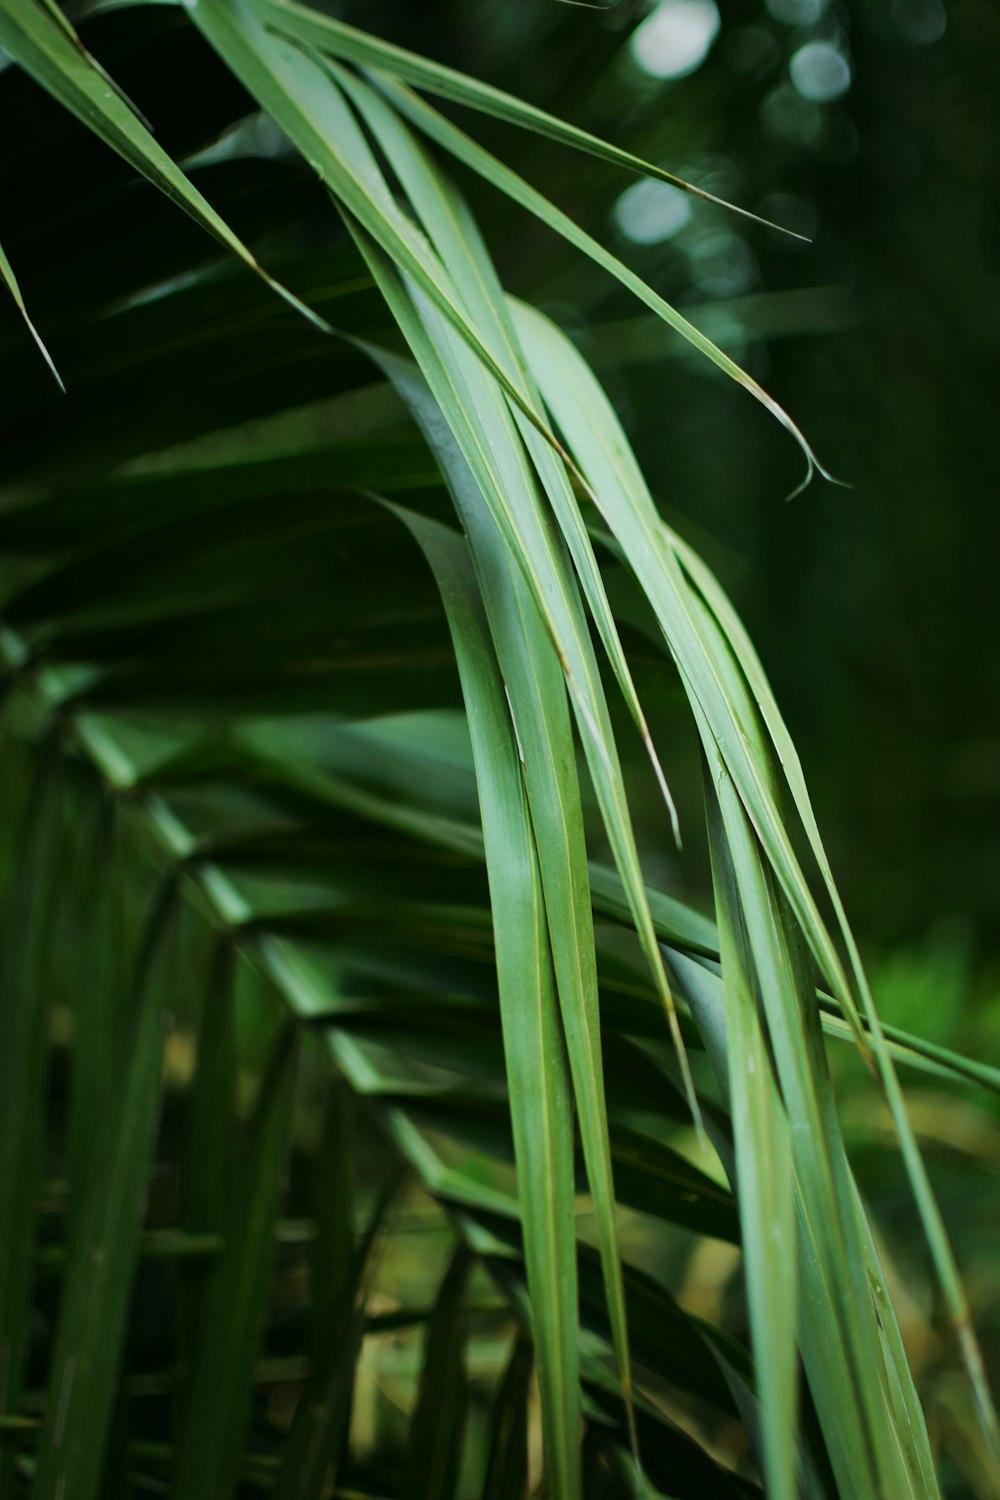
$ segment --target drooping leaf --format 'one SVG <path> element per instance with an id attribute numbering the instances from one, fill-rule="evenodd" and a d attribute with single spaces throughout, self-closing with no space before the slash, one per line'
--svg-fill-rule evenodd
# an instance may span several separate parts
<path id="1" fill-rule="evenodd" d="M 29 315 L 12 266 L 0 244 L 0 276 L 19 310 L 27 328 L 61 390 L 65 390 L 62 381 L 47 349 Z"/>
<path id="2" fill-rule="evenodd" d="M 514 734 L 465 544 L 437 524 L 408 519 L 434 570 L 451 626 L 470 719 L 489 872 L 503 1031 L 532 1307 L 532 1328 L 541 1395 L 549 1480 L 556 1500 L 572 1500 L 579 1492 L 579 1368 L 576 1341 L 575 1255 L 571 1189 L 573 1136 L 567 1071 L 559 1030 L 539 872 Z"/>
<path id="3" fill-rule="evenodd" d="M 725 999 L 729 1094 L 732 1117 L 747 1297 L 761 1411 L 763 1467 L 769 1495 L 793 1500 L 797 1492 L 797 1271 L 793 1211 L 793 1163 L 789 1125 L 773 1073 L 764 1030 L 760 1020 L 754 975 L 724 828 L 714 804 L 709 801 L 709 825 Z M 721 798 L 736 796 L 717 763 L 707 779 Z"/>
<path id="4" fill-rule="evenodd" d="M 604 246 L 511 169 L 481 146 L 439 112 L 392 78 L 378 73 L 375 81 L 395 107 L 418 128 L 609 273 L 697 351 L 759 401 L 796 440 L 808 460 L 807 482 L 814 468 L 828 478 L 827 472 L 817 459 L 805 437 L 784 409 L 744 370 L 697 327 Z"/>
<path id="5" fill-rule="evenodd" d="M 665 170 L 497 88 L 312 9 L 282 0 L 262 0 L 261 10 L 270 27 L 332 56 L 380 70 L 432 93 L 585 152 L 630 171 L 664 181 L 709 202 L 744 213 L 710 193 Z"/>
<path id="6" fill-rule="evenodd" d="M 6 0 L 0 12 L 0 44 L 21 67 L 135 169 L 167 195 L 236 255 L 280 296 L 319 327 L 326 328 L 321 319 L 271 277 L 154 138 L 125 96 L 114 86 L 80 42 L 64 14 L 38 0 Z M 10 276 L 4 270 L 4 279 L 13 292 Z"/>

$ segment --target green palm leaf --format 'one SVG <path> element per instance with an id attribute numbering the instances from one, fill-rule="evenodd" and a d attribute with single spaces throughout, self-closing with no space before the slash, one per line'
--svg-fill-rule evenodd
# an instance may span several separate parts
<path id="1" fill-rule="evenodd" d="M 0 509 L 5 761 L 13 803 L 35 782 L 26 832 L 5 851 L 1 1193 L 13 1231 L 0 1248 L 0 1472 L 5 1492 L 84 1499 L 127 1487 L 188 1494 L 521 1496 L 540 1476 L 552 1495 L 759 1493 L 787 1496 L 936 1496 L 940 1480 L 883 1261 L 845 1150 L 823 1036 L 851 1040 L 881 1080 L 988 1435 L 994 1422 L 956 1271 L 896 1081 L 895 1063 L 996 1092 L 996 1070 L 879 1022 L 829 868 L 796 753 L 751 643 L 711 571 L 660 516 L 608 399 L 570 341 L 536 310 L 507 297 L 471 208 L 436 158 L 439 149 L 562 235 L 791 426 L 762 389 L 614 256 L 407 85 L 480 111 L 627 169 L 689 185 L 514 98 L 332 19 L 280 0 L 203 0 L 168 27 L 194 78 L 237 80 L 202 132 L 207 146 L 252 100 L 299 155 L 259 161 L 247 126 L 180 168 L 90 53 L 91 26 L 125 38 L 130 93 L 157 74 L 159 45 L 142 4 L 74 28 L 39 0 L 0 0 L 0 42 L 46 92 L 217 240 L 198 242 L 148 188 L 110 177 L 98 201 L 65 174 L 59 233 L 81 244 L 80 272 L 59 265 L 50 222 L 3 231 L 72 394 L 59 402 L 15 341 L 1 346 L 10 491 Z M 678 820 L 657 751 L 689 720 L 705 754 L 715 921 L 658 887 L 639 852 L 667 844 Z M 692 1245 L 741 1258 L 749 1352 L 735 1297 L 696 1311 L 686 1279 Z M 232 257 L 259 271 L 258 239 L 287 299 L 336 338 L 290 318 Z M 40 175 L 64 145 L 42 100 L 33 157 Z M 629 760 L 630 724 L 653 768 L 647 798 Z M 101 231 L 113 231 L 123 270 L 105 264 Z M 654 657 L 670 704 L 644 691 Z"/>

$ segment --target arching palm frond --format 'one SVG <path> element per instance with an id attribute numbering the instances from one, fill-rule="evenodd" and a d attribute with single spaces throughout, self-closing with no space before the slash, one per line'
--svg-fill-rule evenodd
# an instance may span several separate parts
<path id="1" fill-rule="evenodd" d="M 9 839 L 0 1053 L 0 1372 L 2 1484 L 39 1500 L 86 1500 L 133 1484 L 181 1495 L 522 1496 L 530 1479 L 533 1351 L 548 1494 L 749 1494 L 872 1497 L 937 1495 L 934 1461 L 881 1264 L 843 1145 L 822 1034 L 852 1037 L 885 1093 L 990 1442 L 995 1425 L 955 1267 L 901 1100 L 897 1060 L 1000 1086 L 992 1073 L 880 1027 L 820 840 L 797 758 L 750 642 L 711 572 L 661 518 L 606 395 L 565 333 L 504 290 L 471 211 L 439 153 L 457 157 L 596 260 L 797 432 L 756 383 L 528 185 L 417 96 L 411 84 L 642 171 L 644 164 L 486 87 L 280 0 L 203 0 L 183 10 L 143 4 L 93 18 L 84 44 L 57 10 L 35 0 L 0 0 L 0 44 L 114 156 L 9 69 L 0 82 L 9 132 L 30 111 L 30 149 L 8 171 L 5 278 L 24 308 L 10 264 L 31 268 L 30 307 L 69 393 L 61 399 L 14 323 L 4 333 L 6 499 L 0 515 L 7 786 L 20 831 Z M 704 764 L 715 922 L 655 889 L 639 851 L 674 834 L 669 762 L 640 688 L 649 658 L 694 727 Z M 741 1246 L 750 1348 L 685 1306 L 662 1272 L 684 1234 Z M 427 1327 L 405 1438 L 372 1434 L 359 1404 L 380 1321 Z M 433 1295 L 382 1313 L 373 1289 L 413 1204 L 429 1205 L 448 1259 Z M 619 1207 L 637 1211 L 657 1248 L 641 1266 L 623 1252 Z M 487 1407 L 478 1350 L 487 1330 L 501 1353 Z M 652 763 L 654 797 L 634 793 L 631 737 Z M 276 152 L 262 154 L 246 121 L 259 113 L 281 132 Z M 130 101 L 157 115 L 161 146 Z"/>

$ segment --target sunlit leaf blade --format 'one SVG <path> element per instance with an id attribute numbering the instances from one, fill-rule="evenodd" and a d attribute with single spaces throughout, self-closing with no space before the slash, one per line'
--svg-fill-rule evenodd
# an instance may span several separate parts
<path id="1" fill-rule="evenodd" d="M 814 1222 L 804 1203 L 801 1177 L 796 1180 L 796 1206 L 800 1248 L 799 1277 L 802 1288 L 800 1340 L 806 1375 L 821 1410 L 828 1453 L 845 1493 L 869 1497 L 879 1493 L 873 1458 L 866 1434 L 868 1415 L 860 1401 L 839 1321 L 828 1316 L 833 1292 L 819 1266 L 819 1250 Z M 688 960 L 679 958 L 673 964 L 682 990 L 697 1017 L 716 1071 L 725 1087 L 729 1070 L 721 979 Z"/>
<path id="2" fill-rule="evenodd" d="M 623 555 L 654 611 L 692 704 L 699 707 L 704 723 L 721 752 L 817 959 L 829 976 L 864 1045 L 862 1027 L 840 959 L 801 870 L 779 806 L 775 771 L 761 739 L 751 695 L 732 671 L 715 629 L 708 629 L 696 595 L 689 588 L 633 455 L 607 398 L 577 351 L 553 324 L 522 304 L 515 307 L 519 332 L 542 393 L 568 438 Z"/>
<path id="3" fill-rule="evenodd" d="M 876 1326 L 866 1299 L 867 1275 L 861 1248 L 853 1234 L 852 1187 L 833 1112 L 832 1099 L 817 1017 L 802 1012 L 803 991 L 798 982 L 794 934 L 788 930 L 739 800 L 729 797 L 721 809 L 754 964 L 760 979 L 762 1003 L 775 1058 L 775 1066 L 793 1129 L 792 1138 L 808 1244 L 802 1267 L 808 1300 L 811 1281 L 823 1284 L 829 1315 L 837 1327 L 852 1389 L 856 1394 L 855 1420 L 829 1442 L 854 1452 L 853 1467 L 864 1461 L 871 1469 L 874 1494 L 883 1486 L 903 1486 L 897 1471 L 896 1437 L 874 1393 Z M 823 1341 L 802 1350 L 811 1380 L 818 1364 L 825 1375 L 826 1350 L 836 1339 L 812 1330 Z M 817 1394 L 821 1420 L 834 1422 L 838 1407 Z"/>
<path id="4" fill-rule="evenodd" d="M 338 199 L 413 278 L 481 358 L 526 417 L 551 441 L 550 435 L 531 403 L 524 400 L 517 379 L 494 345 L 459 309 L 436 270 L 434 259 L 421 254 L 419 238 L 388 196 L 364 191 L 358 175 L 328 150 L 330 125 L 337 131 L 336 114 L 316 79 L 322 72 L 310 59 L 284 44 L 268 41 L 251 0 L 220 0 L 213 8 L 198 7 L 194 13 L 196 21 L 315 168 Z M 488 158 L 487 175 L 503 182 L 504 187 L 617 276 L 702 353 L 751 392 L 791 432 L 807 457 L 808 477 L 819 464 L 802 434 L 781 407 L 724 353 L 631 272 L 533 190 Z M 474 162 L 482 169 L 477 147 L 473 149 Z M 455 150 L 455 139 L 449 135 L 449 145 Z"/>
<path id="5" fill-rule="evenodd" d="M 421 420 L 449 478 L 456 504 L 470 538 L 514 724 L 540 856 L 556 975 L 590 1185 L 594 1195 L 615 1348 L 627 1402 L 630 1398 L 631 1378 L 623 1293 L 617 1250 L 613 1192 L 600 1061 L 600 1038 L 596 1002 L 596 977 L 592 964 L 593 937 L 576 782 L 559 672 L 523 582 L 482 509 L 482 492 L 459 451 L 445 439 L 421 388 L 396 362 L 389 363 L 379 357 Z M 486 469 L 482 471 L 496 498 L 515 495 L 524 475 L 508 471 L 505 484 Z M 517 444 L 517 437 L 501 422 L 488 447 L 497 452 L 505 434 Z"/>
<path id="6" fill-rule="evenodd" d="M 164 1031 L 169 1019 L 170 987 L 163 970 L 164 951 L 176 895 L 171 883 L 157 895 L 137 960 L 131 1010 L 117 1089 L 107 1096 L 91 1162 L 89 1191 L 80 1210 L 66 1274 L 33 1494 L 40 1500 L 94 1500 L 102 1493 L 103 1467 L 120 1371 L 142 1214 L 159 1119 Z"/>
<path id="7" fill-rule="evenodd" d="M 839 996 L 857 1037 L 866 1051 L 869 1040 L 885 1090 L 931 1253 L 975 1394 L 980 1417 L 988 1442 L 996 1422 L 976 1340 L 971 1328 L 965 1296 L 900 1091 L 893 1064 L 849 928 L 821 849 L 817 858 L 824 872 L 850 953 L 854 984 L 850 986 L 815 907 L 809 901 L 802 902 L 800 923 L 816 957 L 827 956 L 827 970 L 836 976 Z M 727 644 L 722 643 L 715 653 L 731 702 L 749 701 L 748 683 L 735 671 Z M 794 860 L 775 861 L 776 874 L 793 907 L 800 885 L 788 877 L 795 874 Z M 826 1101 L 826 1137 L 833 1141 L 837 1127 L 832 1102 Z M 812 993 L 812 974 L 798 972 L 799 994 Z M 849 1218 L 842 1179 L 839 1175 L 839 1211 Z M 906 1418 L 918 1435 L 923 1431 L 918 1410 L 915 1416 Z M 717 626 L 706 610 L 704 617 L 707 639 Z M 864 1241 L 853 1249 L 858 1262 L 866 1262 Z M 868 1280 L 881 1279 L 882 1271 L 866 1266 Z M 910 1399 L 916 1408 L 916 1398 L 910 1390 Z M 901 1445 L 905 1463 L 906 1446 Z M 810 809 L 803 821 L 812 817 Z"/>

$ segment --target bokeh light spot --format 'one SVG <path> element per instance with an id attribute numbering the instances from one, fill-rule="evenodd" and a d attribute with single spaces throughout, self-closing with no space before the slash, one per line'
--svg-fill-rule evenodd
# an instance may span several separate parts
<path id="1" fill-rule="evenodd" d="M 789 64 L 789 71 L 794 87 L 803 98 L 815 103 L 828 103 L 840 98 L 850 88 L 852 75 L 850 65 L 845 55 L 833 43 L 822 41 L 809 42 L 796 51 Z"/>
<path id="2" fill-rule="evenodd" d="M 631 39 L 632 55 L 641 69 L 656 78 L 680 78 L 694 72 L 706 58 L 720 27 L 720 14 L 714 0 L 662 0 L 636 30 Z"/>
<path id="3" fill-rule="evenodd" d="M 614 214 L 619 230 L 633 243 L 644 245 L 656 244 L 671 238 L 687 225 L 692 216 L 691 200 L 681 190 L 664 183 L 646 179 L 633 184 L 620 196 L 615 205 Z"/>

